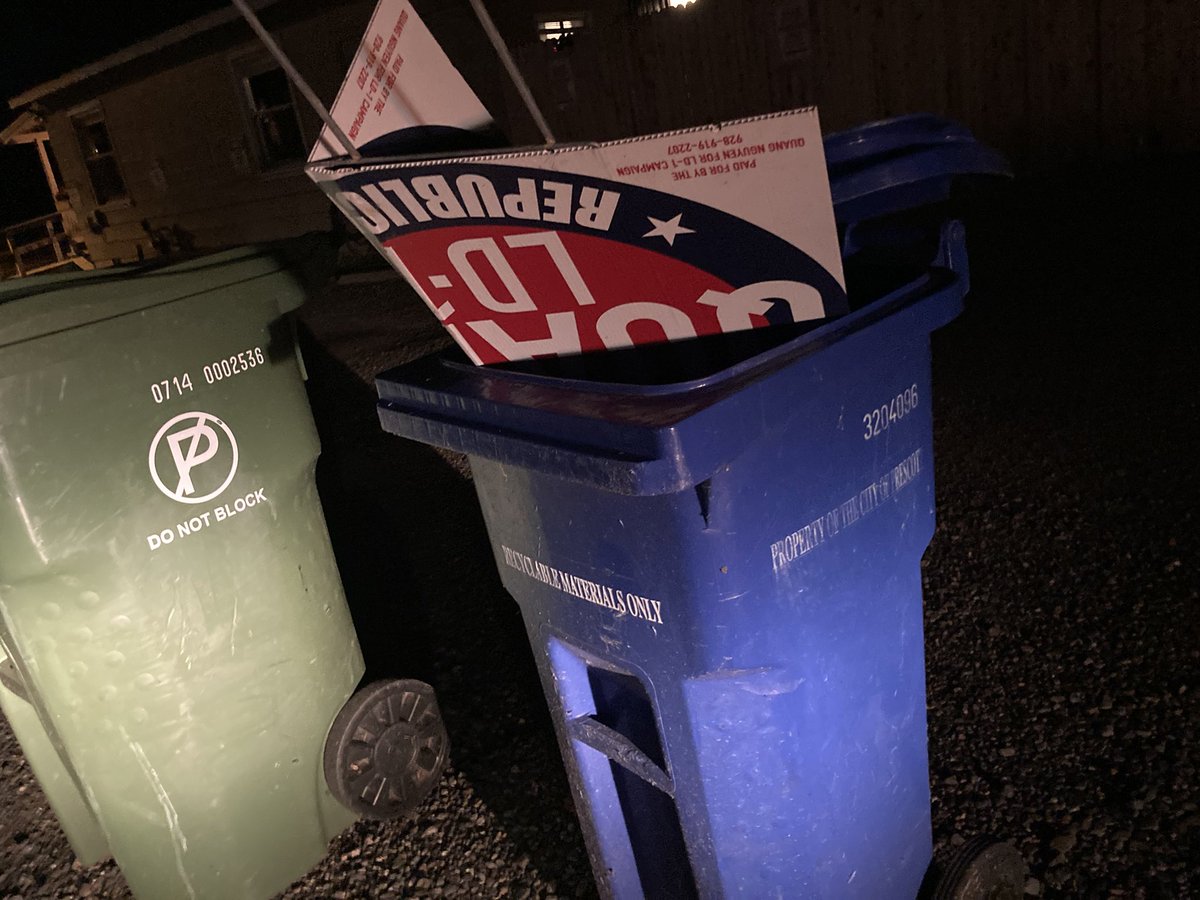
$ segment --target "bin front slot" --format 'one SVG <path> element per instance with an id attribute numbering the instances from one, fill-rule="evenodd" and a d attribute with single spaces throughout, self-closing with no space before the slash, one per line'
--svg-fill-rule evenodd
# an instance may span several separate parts
<path id="1" fill-rule="evenodd" d="M 648 900 L 695 900 L 699 896 L 676 804 L 672 797 L 632 771 L 613 760 L 611 764 L 612 784 L 621 813 L 626 837 L 631 848 L 642 896 Z M 638 896 L 632 892 L 617 892 L 620 900 Z M 606 798 L 592 797 L 592 803 L 604 803 Z"/>
<path id="2" fill-rule="evenodd" d="M 699 896 L 675 796 L 675 789 L 658 724 L 659 719 L 647 682 L 607 661 L 551 637 L 549 644 L 555 687 L 562 706 L 566 734 L 576 766 L 577 787 L 588 810 L 580 817 L 594 829 L 592 838 L 603 861 L 597 871 L 608 870 L 607 895 L 622 900 L 640 900 L 644 898 L 687 900 Z"/>

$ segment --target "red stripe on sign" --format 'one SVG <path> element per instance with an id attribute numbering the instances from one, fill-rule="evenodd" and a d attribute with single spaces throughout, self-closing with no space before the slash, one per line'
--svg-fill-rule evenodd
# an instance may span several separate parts
<path id="1" fill-rule="evenodd" d="M 732 286 L 713 275 L 656 250 L 635 246 L 597 235 L 510 226 L 473 225 L 438 228 L 405 234 L 388 242 L 441 315 L 445 325 L 454 327 L 478 358 L 486 364 L 540 356 L 564 355 L 720 333 L 716 307 L 696 302 L 708 291 L 729 292 Z M 664 237 L 647 238 L 660 243 L 668 250 Z"/>

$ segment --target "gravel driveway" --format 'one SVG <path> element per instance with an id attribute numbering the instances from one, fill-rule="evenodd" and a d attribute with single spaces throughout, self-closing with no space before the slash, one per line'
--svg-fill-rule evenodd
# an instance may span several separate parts
<path id="1" fill-rule="evenodd" d="M 1197 608 L 1197 351 L 1191 320 L 1200 295 L 1197 162 L 1196 158 L 1029 183 L 969 217 L 974 286 L 966 314 L 933 337 L 939 529 L 925 560 L 930 752 L 935 837 L 939 853 L 982 831 L 1012 840 L 1031 865 L 1027 893 L 1044 896 L 1182 898 L 1200 891 L 1200 787 L 1197 783 L 1200 612 Z M 335 842 L 325 861 L 284 897 L 594 897 L 592 882 L 545 705 L 515 605 L 500 588 L 463 461 L 381 433 L 373 414 L 371 375 L 445 343 L 438 324 L 398 282 L 335 286 L 305 309 L 311 396 L 325 446 L 319 478 L 339 559 L 372 674 L 421 676 L 436 685 L 452 739 L 452 767 L 425 808 L 410 822 L 358 825 Z M 114 865 L 79 868 L 6 726 L 0 719 L 0 898 L 129 896 Z"/>

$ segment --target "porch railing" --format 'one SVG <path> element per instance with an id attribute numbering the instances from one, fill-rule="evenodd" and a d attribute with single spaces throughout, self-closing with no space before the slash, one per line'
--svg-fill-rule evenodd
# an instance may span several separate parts
<path id="1" fill-rule="evenodd" d="M 22 277 L 50 269 L 73 264 L 85 269 L 93 268 L 90 261 L 78 252 L 68 233 L 64 229 L 61 213 L 52 213 L 0 229 L 0 278 Z"/>

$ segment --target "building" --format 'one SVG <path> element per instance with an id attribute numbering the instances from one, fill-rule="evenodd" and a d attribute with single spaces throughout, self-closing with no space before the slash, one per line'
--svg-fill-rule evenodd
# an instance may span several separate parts
<path id="1" fill-rule="evenodd" d="M 679 0 L 486 0 L 558 140 L 595 140 L 650 133 L 817 103 L 827 132 L 908 112 L 933 112 L 963 122 L 1027 171 L 1127 158 L 1146 152 L 1194 152 L 1200 144 L 1200 58 L 1193 51 L 1200 24 L 1200 5 L 1156 0 L 1127 11 L 1117 3 L 1094 16 L 1057 4 L 1002 6 L 979 0 L 948 6 L 937 16 L 884 0 L 844 5 L 836 0 L 697 0 L 678 9 Z M 18 118 L 0 134 L 4 143 L 29 143 L 38 150 L 58 213 L 27 225 L 49 266 L 82 253 L 99 265 L 180 249 L 207 249 L 331 228 L 333 209 L 302 173 L 301 161 L 318 134 L 318 121 L 232 7 L 226 7 L 25 91 L 9 101 Z M 252 0 L 266 25 L 321 98 L 331 102 L 373 8 L 374 0 Z M 465 0 L 414 0 L 420 15 L 514 144 L 541 140 Z"/>
<path id="2" fill-rule="evenodd" d="M 331 227 L 331 205 L 302 172 L 302 163 L 318 132 L 318 118 L 298 98 L 284 74 L 233 7 L 226 7 L 29 89 L 9 101 L 18 117 L 0 136 L 7 143 L 30 143 L 38 149 L 57 213 L 33 228 L 58 236 L 58 257 L 83 254 L 98 266 L 180 250 L 205 249 L 273 239 Z M 259 0 L 259 15 L 322 98 L 332 99 L 374 5 L 372 0 Z M 43 254 L 40 264 L 54 264 Z"/>
<path id="3" fill-rule="evenodd" d="M 56 213 L 7 229 L 0 237 L 0 254 L 7 244 L 18 275 L 69 263 L 105 265 L 179 251 L 203 250 L 279 238 L 332 227 L 335 210 L 302 172 L 302 163 L 319 132 L 319 120 L 232 6 L 227 6 L 30 88 L 8 101 L 17 117 L 0 135 L 3 144 L 29 144 L 38 152 Z M 252 5 L 292 62 L 327 105 L 332 102 L 375 4 L 373 0 L 253 0 Z M 494 115 L 502 121 L 514 98 L 507 96 L 498 60 L 466 1 L 416 3 L 419 13 Z M 603 21 L 627 9 L 627 0 L 589 0 L 583 12 L 538 11 L 550 0 L 521 0 L 495 6 L 496 20 L 510 41 L 535 44 L 570 31 L 572 26 Z"/>

